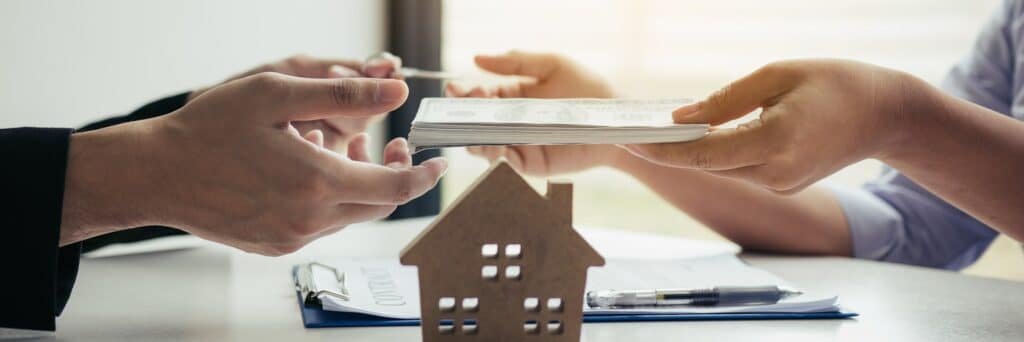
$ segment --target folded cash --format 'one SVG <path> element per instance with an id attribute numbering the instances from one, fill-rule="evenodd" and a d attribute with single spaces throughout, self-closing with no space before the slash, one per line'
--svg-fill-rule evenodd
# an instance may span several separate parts
<path id="1" fill-rule="evenodd" d="M 444 147 L 484 145 L 505 145 L 528 144 L 548 145 L 563 144 L 624 144 L 681 142 L 699 139 L 707 134 L 710 125 L 702 124 L 676 124 L 672 122 L 671 111 L 692 101 L 683 99 L 641 100 L 607 99 L 526 99 L 458 98 L 423 98 L 411 127 L 409 142 L 414 151 Z"/>

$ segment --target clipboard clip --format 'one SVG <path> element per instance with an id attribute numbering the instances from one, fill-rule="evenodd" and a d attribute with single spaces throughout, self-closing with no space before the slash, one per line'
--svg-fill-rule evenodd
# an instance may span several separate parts
<path id="1" fill-rule="evenodd" d="M 300 292 L 304 303 L 308 305 L 320 305 L 320 295 L 326 295 L 346 301 L 350 299 L 349 294 L 345 282 L 346 277 L 344 272 L 340 272 L 335 268 L 331 266 L 317 262 L 311 262 L 304 264 L 296 265 L 293 272 L 296 290 Z M 321 268 L 331 272 L 336 280 L 338 291 L 327 289 L 318 289 L 313 279 L 313 275 L 314 267 Z"/>

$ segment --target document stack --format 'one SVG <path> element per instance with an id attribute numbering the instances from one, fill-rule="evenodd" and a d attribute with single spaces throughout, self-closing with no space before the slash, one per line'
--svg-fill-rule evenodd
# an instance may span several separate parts
<path id="1" fill-rule="evenodd" d="M 705 124 L 676 124 L 672 122 L 671 111 L 692 101 L 678 99 L 650 100 L 596 99 L 535 99 L 425 98 L 421 103 L 409 135 L 409 141 L 415 151 L 434 148 L 459 146 L 535 144 L 540 145 L 573 144 L 633 144 L 679 142 L 697 140 L 707 134 L 709 126 Z"/>

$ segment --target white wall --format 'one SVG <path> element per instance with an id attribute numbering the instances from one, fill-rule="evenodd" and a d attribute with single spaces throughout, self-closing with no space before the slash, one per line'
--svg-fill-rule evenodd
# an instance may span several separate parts
<path id="1" fill-rule="evenodd" d="M 262 1 L 224 0 L 147 1 L 109 0 L 74 1 L 0 0 L 0 127 L 35 126 L 71 127 L 114 114 L 126 113 L 152 99 L 218 81 L 259 64 L 301 52 L 317 55 L 362 58 L 381 50 L 385 44 L 384 2 L 375 0 Z"/>

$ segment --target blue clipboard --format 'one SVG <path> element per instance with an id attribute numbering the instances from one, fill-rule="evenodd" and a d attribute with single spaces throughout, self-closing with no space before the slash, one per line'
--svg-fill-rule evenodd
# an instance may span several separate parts
<path id="1" fill-rule="evenodd" d="M 318 299 L 315 295 L 316 291 L 308 286 L 311 281 L 311 266 L 316 265 L 335 271 L 332 267 L 313 262 L 308 264 L 305 269 L 299 265 L 293 268 L 292 275 L 296 283 L 296 296 L 305 328 L 352 327 L 405 326 L 420 326 L 420 319 L 396 319 L 358 313 L 331 311 L 322 309 Z M 712 313 L 662 314 L 590 314 L 584 313 L 583 323 L 628 322 L 691 321 L 740 320 L 794 320 L 823 319 L 843 319 L 859 316 L 855 312 L 841 310 L 829 312 L 795 313 L 768 312 L 764 313 Z"/>
<path id="2" fill-rule="evenodd" d="M 723 313 L 701 314 L 636 314 L 620 315 L 614 314 L 584 315 L 583 321 L 587 323 L 632 322 L 687 321 L 742 320 L 773 320 L 842 319 L 856 317 L 858 313 L 842 310 L 833 312 L 797 313 Z M 296 291 L 304 326 L 308 328 L 355 327 L 406 326 L 418 326 L 420 323 L 419 319 L 396 319 L 356 313 L 328 311 L 312 305 L 305 304 L 301 293 Z"/>

